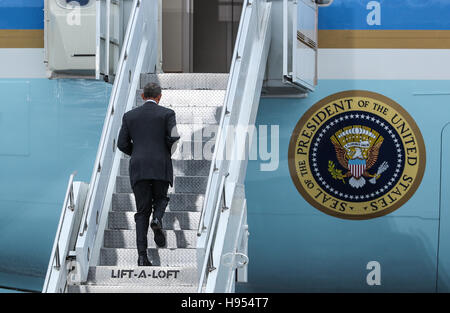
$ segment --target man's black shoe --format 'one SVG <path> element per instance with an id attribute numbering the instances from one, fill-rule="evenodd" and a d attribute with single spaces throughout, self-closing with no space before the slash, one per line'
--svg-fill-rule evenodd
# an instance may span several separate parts
<path id="1" fill-rule="evenodd" d="M 148 260 L 147 256 L 141 255 L 143 256 L 139 256 L 138 261 L 138 266 L 152 266 L 152 263 Z"/>
<path id="2" fill-rule="evenodd" d="M 156 218 L 157 219 L 153 219 L 151 223 L 151 229 L 153 230 L 154 234 L 154 240 L 156 244 L 158 247 L 162 247 L 166 246 L 166 239 L 164 234 L 162 230 L 162 223 Z"/>

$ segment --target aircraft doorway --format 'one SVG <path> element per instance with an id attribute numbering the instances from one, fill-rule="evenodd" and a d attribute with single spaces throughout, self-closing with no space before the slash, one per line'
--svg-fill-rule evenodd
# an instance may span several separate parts
<path id="1" fill-rule="evenodd" d="M 162 2 L 162 68 L 164 72 L 228 73 L 230 66 L 241 13 L 243 0 L 171 0 Z"/>

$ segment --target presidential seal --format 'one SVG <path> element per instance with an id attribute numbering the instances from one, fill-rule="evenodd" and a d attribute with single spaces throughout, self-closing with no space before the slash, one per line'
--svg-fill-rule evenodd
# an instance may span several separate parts
<path id="1" fill-rule="evenodd" d="M 426 154 L 424 143 L 421 133 L 412 117 L 398 104 L 385 96 L 367 91 L 346 91 L 329 96 L 312 106 L 298 122 L 291 137 L 289 148 L 289 168 L 292 179 L 298 191 L 311 205 L 327 214 L 344 219 L 370 219 L 388 214 L 402 206 L 415 192 L 420 184 L 425 170 Z"/>

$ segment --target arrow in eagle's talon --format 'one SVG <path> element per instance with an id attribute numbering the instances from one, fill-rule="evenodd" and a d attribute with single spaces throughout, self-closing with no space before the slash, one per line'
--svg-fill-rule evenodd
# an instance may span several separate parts
<path id="1" fill-rule="evenodd" d="M 386 171 L 389 167 L 389 165 L 385 160 L 379 167 L 377 171 L 376 176 L 369 180 L 370 183 L 375 184 L 377 179 L 382 176 L 381 175 L 381 174 Z"/>

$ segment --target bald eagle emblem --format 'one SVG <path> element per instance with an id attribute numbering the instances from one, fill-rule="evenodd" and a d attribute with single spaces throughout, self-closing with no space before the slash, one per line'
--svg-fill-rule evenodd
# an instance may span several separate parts
<path id="1" fill-rule="evenodd" d="M 366 183 L 366 178 L 368 178 L 370 183 L 375 184 L 377 180 L 381 175 L 389 166 L 386 161 L 381 164 L 375 174 L 371 174 L 368 172 L 376 163 L 378 159 L 380 147 L 382 146 L 384 139 L 379 133 L 369 127 L 361 126 L 351 126 L 338 130 L 331 138 L 331 142 L 333 143 L 337 159 L 339 163 L 347 172 L 340 177 L 340 179 L 349 178 L 348 182 L 352 188 L 362 188 Z"/>

